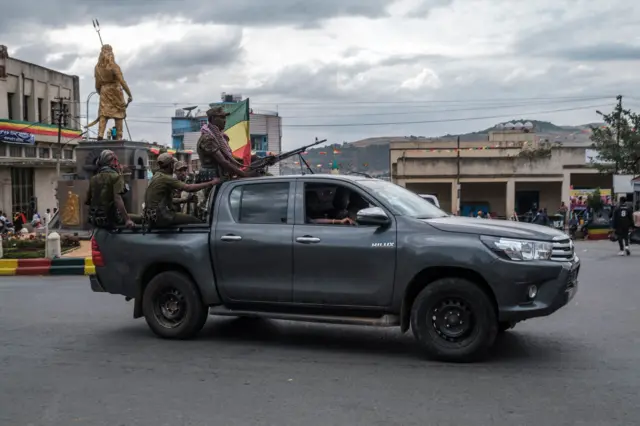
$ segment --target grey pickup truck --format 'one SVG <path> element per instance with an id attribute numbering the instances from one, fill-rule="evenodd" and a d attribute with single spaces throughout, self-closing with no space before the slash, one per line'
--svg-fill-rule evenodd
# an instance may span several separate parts
<path id="1" fill-rule="evenodd" d="M 210 315 L 400 328 L 403 333 L 410 328 L 419 345 L 429 357 L 447 361 L 469 362 L 485 355 L 499 333 L 526 319 L 549 315 L 567 304 L 576 293 L 580 263 L 568 235 L 547 227 L 516 222 L 453 217 L 406 189 L 382 180 L 346 175 L 306 175 L 251 178 L 225 182 L 210 193 L 208 223 L 145 231 L 138 229 L 96 230 L 92 240 L 92 255 L 96 273 L 89 277 L 92 291 L 122 295 L 134 301 L 133 318 L 144 317 L 152 331 L 162 338 L 185 339 L 196 336 Z"/>

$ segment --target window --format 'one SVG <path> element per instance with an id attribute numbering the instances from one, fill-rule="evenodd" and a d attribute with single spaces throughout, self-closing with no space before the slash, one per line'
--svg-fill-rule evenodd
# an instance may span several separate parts
<path id="1" fill-rule="evenodd" d="M 449 216 L 444 212 L 418 195 L 398 185 L 380 180 L 370 179 L 363 179 L 358 182 L 366 187 L 374 193 L 378 199 L 385 203 L 386 205 L 394 214 L 424 219 Z"/>
<path id="2" fill-rule="evenodd" d="M 30 158 L 35 158 L 36 156 L 36 148 L 33 146 L 25 146 L 24 149 L 24 153 L 25 157 Z"/>
<path id="3" fill-rule="evenodd" d="M 38 98 L 37 101 L 37 118 L 38 122 L 42 123 L 45 122 L 43 115 L 43 105 L 44 99 L 42 98 Z"/>
<path id="4" fill-rule="evenodd" d="M 10 144 L 9 151 L 9 156 L 11 157 L 15 157 L 17 158 L 22 157 L 22 145 Z"/>
<path id="5" fill-rule="evenodd" d="M 29 106 L 30 96 L 23 96 L 23 116 L 22 120 L 27 121 L 31 121 L 31 117 L 29 117 Z"/>
<path id="6" fill-rule="evenodd" d="M 71 149 L 64 149 L 63 154 L 63 159 L 69 160 L 73 159 L 73 150 Z"/>
<path id="7" fill-rule="evenodd" d="M 7 95 L 7 99 L 8 119 L 10 120 L 14 120 L 15 118 L 13 111 L 13 102 L 14 94 L 12 93 L 8 93 Z"/>
<path id="8" fill-rule="evenodd" d="M 267 135 L 251 135 L 251 149 L 254 151 L 267 151 L 268 149 L 268 139 Z"/>
<path id="9" fill-rule="evenodd" d="M 47 159 L 50 158 L 50 149 L 48 148 L 41 148 L 43 147 L 39 148 L 39 158 Z"/>
<path id="10" fill-rule="evenodd" d="M 330 183 L 305 183 L 305 223 L 324 224 L 315 221 L 322 219 L 338 220 L 349 218 L 355 221 L 358 211 L 375 205 L 365 198 L 359 193 L 343 185 L 339 185 Z"/>
<path id="11" fill-rule="evenodd" d="M 233 188 L 229 201 L 232 213 L 235 220 L 241 223 L 264 224 L 283 224 L 287 223 L 287 218 L 289 191 L 289 183 L 281 183 L 247 184 Z"/>
<path id="12" fill-rule="evenodd" d="M 51 102 L 50 105 L 50 111 L 49 118 L 47 121 L 52 124 L 57 124 L 57 119 L 59 112 L 59 103 L 57 102 Z"/>

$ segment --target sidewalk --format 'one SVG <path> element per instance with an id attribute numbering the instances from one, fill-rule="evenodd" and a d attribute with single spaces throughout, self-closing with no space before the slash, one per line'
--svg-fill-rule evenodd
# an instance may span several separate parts
<path id="1" fill-rule="evenodd" d="M 80 258 L 91 257 L 91 241 L 80 240 L 80 247 L 71 251 L 67 253 L 62 256 L 64 258 Z"/>

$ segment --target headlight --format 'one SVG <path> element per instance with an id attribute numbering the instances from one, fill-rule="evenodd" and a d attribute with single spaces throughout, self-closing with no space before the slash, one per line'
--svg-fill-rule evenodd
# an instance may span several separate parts
<path id="1" fill-rule="evenodd" d="M 546 242 L 513 239 L 483 236 L 480 238 L 486 246 L 495 252 L 511 260 L 518 261 L 543 260 L 549 260 L 552 253 L 552 243 Z"/>

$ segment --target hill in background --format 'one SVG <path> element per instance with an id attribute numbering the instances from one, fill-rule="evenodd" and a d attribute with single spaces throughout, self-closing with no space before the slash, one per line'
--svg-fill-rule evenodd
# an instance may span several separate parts
<path id="1" fill-rule="evenodd" d="M 456 135 L 449 134 L 434 138 L 413 135 L 407 136 L 394 136 L 369 138 L 356 141 L 310 149 L 305 157 L 314 170 L 325 172 L 329 171 L 334 160 L 343 172 L 350 171 L 370 174 L 377 176 L 389 176 L 389 142 L 407 141 L 411 140 L 416 141 L 456 140 L 459 135 L 461 141 L 471 141 L 488 140 L 489 132 L 495 128 L 491 127 L 480 131 Z M 525 122 L 530 121 L 534 126 L 537 135 L 546 139 L 564 144 L 590 144 L 588 128 L 592 125 L 599 125 L 599 122 L 576 126 L 561 126 L 548 122 L 522 118 L 513 120 L 510 122 Z M 280 166 L 284 173 L 296 173 L 300 171 L 299 165 L 288 164 Z M 323 165 L 319 169 L 317 165 Z"/>

